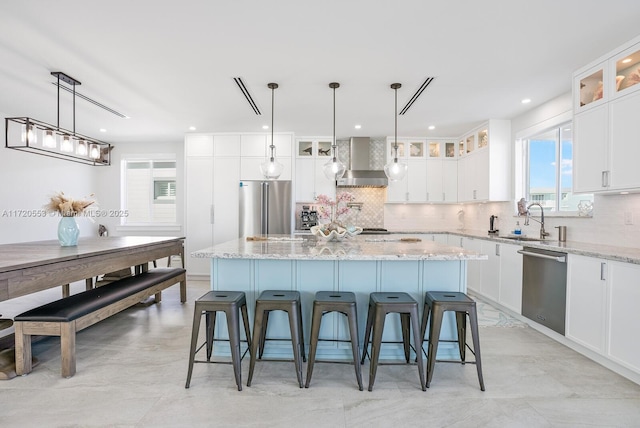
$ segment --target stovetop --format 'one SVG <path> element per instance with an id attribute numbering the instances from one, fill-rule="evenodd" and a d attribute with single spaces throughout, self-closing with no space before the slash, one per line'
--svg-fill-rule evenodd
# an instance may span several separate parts
<path id="1" fill-rule="evenodd" d="M 363 228 L 363 231 L 360 233 L 363 235 L 373 235 L 390 234 L 390 233 L 387 229 L 381 228 Z"/>

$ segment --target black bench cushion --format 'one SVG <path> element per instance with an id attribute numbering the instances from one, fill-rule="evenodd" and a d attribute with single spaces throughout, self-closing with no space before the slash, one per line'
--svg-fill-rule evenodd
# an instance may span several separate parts
<path id="1" fill-rule="evenodd" d="M 14 321 L 69 322 L 123 299 L 152 286 L 185 273 L 185 269 L 179 268 L 155 268 L 141 274 L 129 277 L 77 294 L 35 308 L 16 316 Z"/>

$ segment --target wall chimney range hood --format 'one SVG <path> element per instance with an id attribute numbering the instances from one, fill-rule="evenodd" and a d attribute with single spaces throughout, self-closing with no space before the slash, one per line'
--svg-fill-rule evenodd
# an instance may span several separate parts
<path id="1" fill-rule="evenodd" d="M 343 177 L 337 181 L 337 187 L 386 187 L 389 180 L 382 169 L 373 169 L 373 163 L 371 157 L 371 142 L 369 137 L 351 137 L 349 143 L 349 150 L 350 154 L 348 168 Z"/>

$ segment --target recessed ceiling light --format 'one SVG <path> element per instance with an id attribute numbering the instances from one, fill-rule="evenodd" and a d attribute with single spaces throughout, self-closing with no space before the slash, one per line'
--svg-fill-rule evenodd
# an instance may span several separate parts
<path id="1" fill-rule="evenodd" d="M 269 129 L 269 126 L 268 125 L 264 125 L 263 124 L 262 129 Z"/>
<path id="2" fill-rule="evenodd" d="M 622 195 L 626 195 L 630 193 L 627 191 L 623 191 L 619 193 Z"/>
<path id="3" fill-rule="evenodd" d="M 361 125 L 357 124 L 359 125 L 355 125 L 355 129 L 361 129 Z"/>
<path id="4" fill-rule="evenodd" d="M 527 98 L 523 99 L 522 99 L 521 103 L 523 104 L 527 104 L 531 102 L 531 99 Z"/>
<path id="5" fill-rule="evenodd" d="M 100 128 L 100 130 L 99 131 L 104 133 L 108 131 L 104 128 Z"/>
<path id="6" fill-rule="evenodd" d="M 622 63 L 627 64 L 625 63 L 629 63 L 633 60 L 631 58 L 627 58 L 623 60 Z"/>
<path id="7" fill-rule="evenodd" d="M 427 128 L 430 130 L 434 130 L 435 128 L 435 126 L 433 125 L 431 125 Z"/>
<path id="8" fill-rule="evenodd" d="M 196 127 L 194 126 L 190 126 L 189 129 L 191 131 L 195 131 L 196 129 Z"/>

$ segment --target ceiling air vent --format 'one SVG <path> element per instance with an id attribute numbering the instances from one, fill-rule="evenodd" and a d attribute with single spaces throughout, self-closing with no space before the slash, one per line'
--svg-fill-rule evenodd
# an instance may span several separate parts
<path id="1" fill-rule="evenodd" d="M 241 77 L 235 77 L 234 80 L 240 89 L 245 98 L 255 113 L 257 115 L 261 115 L 261 113 L 257 105 L 249 92 L 247 87 Z"/>
<path id="2" fill-rule="evenodd" d="M 427 87 L 434 79 L 434 77 L 427 77 L 426 79 L 421 85 L 418 89 L 413 95 L 407 103 L 401 110 L 398 115 L 404 115 Z"/>

